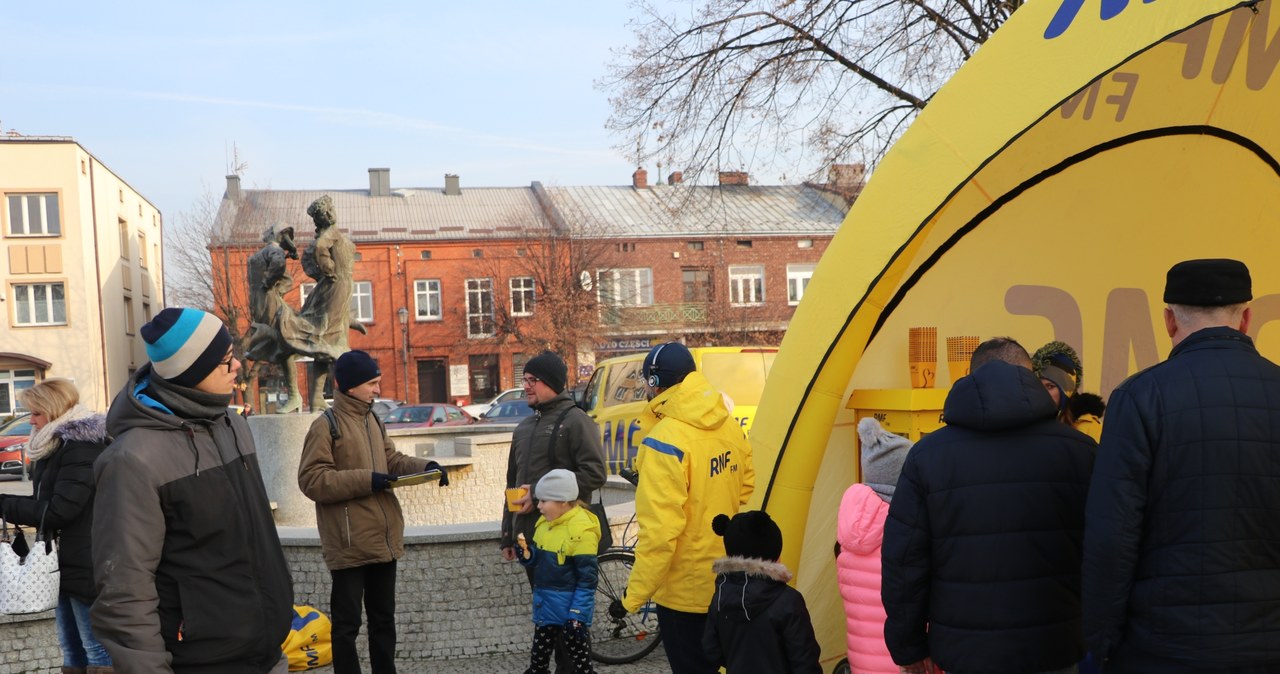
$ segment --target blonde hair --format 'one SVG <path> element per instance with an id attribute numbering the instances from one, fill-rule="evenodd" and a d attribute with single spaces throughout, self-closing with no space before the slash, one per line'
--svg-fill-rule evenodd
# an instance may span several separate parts
<path id="1" fill-rule="evenodd" d="M 79 393 L 77 387 L 70 380 L 63 378 L 52 378 L 43 381 L 30 388 L 18 392 L 17 398 L 23 407 L 44 414 L 51 420 L 61 417 L 79 402 Z"/>

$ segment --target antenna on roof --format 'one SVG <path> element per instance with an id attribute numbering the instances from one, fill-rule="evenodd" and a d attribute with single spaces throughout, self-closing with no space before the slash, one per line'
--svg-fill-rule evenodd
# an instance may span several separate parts
<path id="1" fill-rule="evenodd" d="M 249 165 L 247 161 L 240 160 L 238 153 L 238 147 L 233 141 L 230 152 L 231 154 L 227 161 L 227 175 L 242 175 Z"/>

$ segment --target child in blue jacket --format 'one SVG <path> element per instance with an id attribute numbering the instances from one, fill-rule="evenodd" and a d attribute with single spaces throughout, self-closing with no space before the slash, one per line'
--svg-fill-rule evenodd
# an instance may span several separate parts
<path id="1" fill-rule="evenodd" d="M 573 664 L 572 674 L 594 674 L 590 659 L 589 627 L 592 620 L 598 575 L 597 552 L 601 533 L 599 521 L 578 499 L 579 489 L 574 472 L 562 469 L 549 471 L 536 485 L 533 492 L 541 515 L 536 524 L 532 546 L 520 536 L 517 555 L 520 562 L 533 570 L 533 621 L 535 626 L 530 665 L 525 674 L 549 674 L 549 664 L 557 639 L 562 640 Z"/>

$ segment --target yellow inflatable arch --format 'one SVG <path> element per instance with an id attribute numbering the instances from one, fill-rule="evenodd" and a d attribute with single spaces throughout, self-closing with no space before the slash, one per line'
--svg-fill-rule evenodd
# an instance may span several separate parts
<path id="1" fill-rule="evenodd" d="M 1254 337 L 1265 354 L 1280 358 L 1280 331 L 1267 329 L 1280 315 L 1280 268 L 1268 258 L 1280 248 L 1280 88 L 1274 76 L 1280 60 L 1280 10 L 1269 0 L 1030 0 L 943 88 L 882 162 L 819 264 L 778 355 L 751 434 L 759 484 L 753 505 L 770 511 L 785 532 L 784 562 L 795 571 L 818 628 L 825 670 L 844 655 L 844 624 L 832 558 L 837 508 L 843 491 L 859 477 L 852 394 L 859 390 L 910 388 L 907 360 L 909 327 L 936 326 L 939 346 L 947 336 L 1012 336 L 1031 349 L 1058 338 L 1077 347 L 1085 363 L 1084 390 L 1106 394 L 1131 372 L 1160 361 L 1170 348 L 1160 316 L 1164 272 L 1177 260 L 1199 257 L 1235 257 L 1253 269 L 1255 305 Z M 950 385 L 943 366 L 938 387 Z"/>

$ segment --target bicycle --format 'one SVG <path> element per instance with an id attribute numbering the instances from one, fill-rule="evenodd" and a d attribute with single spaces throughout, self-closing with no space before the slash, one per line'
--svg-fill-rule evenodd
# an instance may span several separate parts
<path id="1" fill-rule="evenodd" d="M 596 591 L 594 619 L 591 629 L 591 656 L 593 660 L 607 664 L 623 664 L 637 661 L 655 650 L 661 641 L 655 604 L 648 602 L 636 613 L 617 618 L 610 616 L 609 607 L 616 601 L 621 601 L 635 560 L 634 548 L 637 535 L 631 532 L 636 519 L 633 513 L 616 545 L 609 548 L 598 557 L 599 580 Z M 618 473 L 634 485 L 638 484 L 638 476 L 633 470 L 625 469 Z"/>

